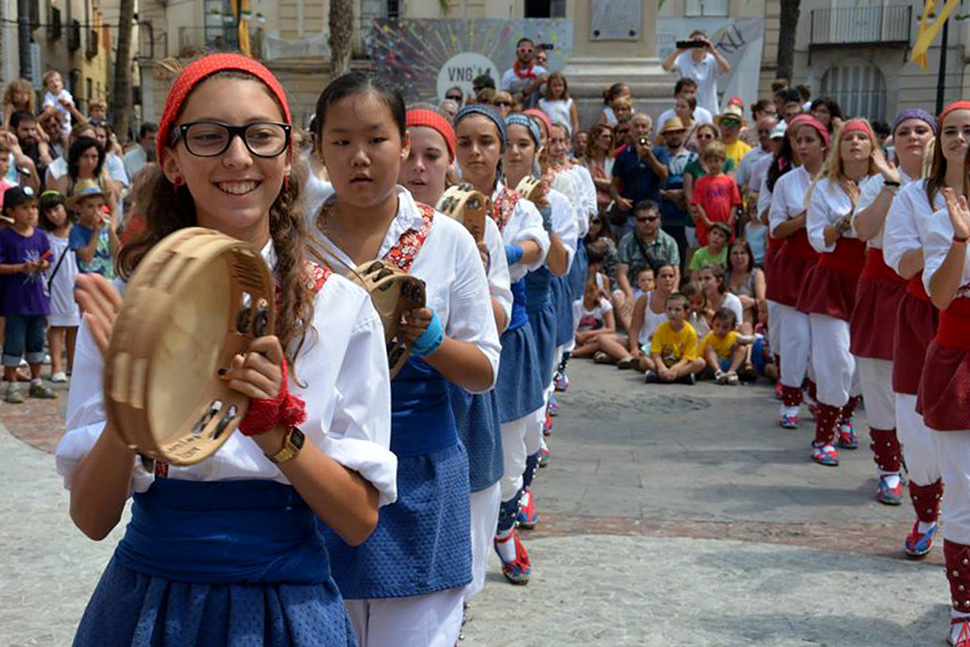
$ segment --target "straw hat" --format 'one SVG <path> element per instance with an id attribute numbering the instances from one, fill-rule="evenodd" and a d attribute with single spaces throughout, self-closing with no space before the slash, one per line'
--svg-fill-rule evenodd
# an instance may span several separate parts
<path id="1" fill-rule="evenodd" d="M 743 107 L 733 104 L 729 104 L 725 109 L 723 113 L 715 117 L 714 121 L 718 128 L 721 128 L 721 124 L 724 118 L 732 118 L 739 121 L 742 127 L 746 125 L 746 121 L 744 118 L 744 112 Z"/>
<path id="2" fill-rule="evenodd" d="M 95 197 L 105 198 L 105 194 L 97 182 L 91 179 L 84 179 L 78 181 L 74 188 L 74 194 L 68 199 L 67 204 L 68 208 L 76 211 L 80 202 L 85 199 Z"/>
<path id="3" fill-rule="evenodd" d="M 661 133 L 662 134 L 673 131 L 682 131 L 686 130 L 686 129 L 679 117 L 675 116 L 667 119 L 664 123 L 662 128 Z"/>

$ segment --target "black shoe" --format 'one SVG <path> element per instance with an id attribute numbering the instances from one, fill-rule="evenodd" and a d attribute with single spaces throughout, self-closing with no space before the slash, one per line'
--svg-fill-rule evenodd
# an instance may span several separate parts
<path id="1" fill-rule="evenodd" d="M 650 384 L 659 383 L 659 377 L 654 371 L 648 370 L 645 374 L 645 383 Z"/>
<path id="2" fill-rule="evenodd" d="M 695 374 L 691 373 L 678 379 L 677 382 L 688 385 L 694 385 L 696 382 L 696 378 Z"/>

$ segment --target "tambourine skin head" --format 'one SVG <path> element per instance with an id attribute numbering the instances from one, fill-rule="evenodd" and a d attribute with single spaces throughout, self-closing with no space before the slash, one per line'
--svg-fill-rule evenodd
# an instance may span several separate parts
<path id="1" fill-rule="evenodd" d="M 534 202 L 542 198 L 543 188 L 541 180 L 532 176 L 525 176 L 519 183 L 516 189 L 516 193 L 528 200 Z"/>
<path id="2" fill-rule="evenodd" d="M 259 252 L 243 242 L 204 228 L 189 228 L 177 231 L 159 242 L 143 259 L 130 280 L 112 334 L 105 362 L 104 381 L 105 406 L 109 426 L 123 441 L 143 455 L 177 465 L 192 465 L 215 453 L 230 436 L 249 409 L 249 398 L 229 388 L 219 377 L 219 369 L 228 367 L 236 354 L 246 352 L 252 340 L 275 330 L 275 291 L 273 279 Z"/>
<path id="3" fill-rule="evenodd" d="M 469 183 L 462 183 L 450 187 L 439 200 L 437 209 L 451 218 L 461 222 L 472 235 L 476 242 L 481 242 L 484 238 L 485 219 L 490 209 L 491 203 L 489 198 L 477 190 Z"/>
<path id="4" fill-rule="evenodd" d="M 391 264 L 380 261 L 374 261 L 357 267 L 349 278 L 362 287 L 370 294 L 373 304 L 381 319 L 385 335 L 390 374 L 392 379 L 405 364 L 410 354 L 412 343 L 399 335 L 399 327 L 406 312 L 425 307 L 426 303 L 425 285 L 423 281 L 401 271 Z"/>

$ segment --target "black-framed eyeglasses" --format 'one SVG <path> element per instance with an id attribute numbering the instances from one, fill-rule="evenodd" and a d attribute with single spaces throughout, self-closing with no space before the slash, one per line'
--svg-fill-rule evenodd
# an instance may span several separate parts
<path id="1" fill-rule="evenodd" d="M 244 143 L 249 152 L 257 157 L 270 158 L 276 157 L 285 151 L 290 143 L 292 128 L 289 124 L 270 122 L 253 122 L 238 127 L 214 120 L 202 120 L 175 126 L 173 146 L 181 139 L 190 153 L 198 157 L 214 157 L 223 154 L 229 147 L 234 137 L 238 136 Z"/>
<path id="2" fill-rule="evenodd" d="M 654 222 L 658 220 L 660 216 L 646 216 L 642 217 L 636 217 L 636 221 L 643 223 L 650 222 Z"/>
<path id="3" fill-rule="evenodd" d="M 446 95 L 446 99 L 458 102 L 462 101 L 462 97 L 457 95 Z"/>
<path id="4" fill-rule="evenodd" d="M 500 102 L 496 102 L 493 104 L 497 107 L 511 107 L 511 102 L 501 101 Z"/>

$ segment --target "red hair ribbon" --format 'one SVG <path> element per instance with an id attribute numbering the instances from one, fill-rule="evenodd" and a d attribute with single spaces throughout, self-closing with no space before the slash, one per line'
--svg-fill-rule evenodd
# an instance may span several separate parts
<path id="1" fill-rule="evenodd" d="M 238 71 L 250 74 L 265 84 L 281 106 L 285 123 L 292 123 L 290 111 L 284 90 L 279 82 L 269 69 L 255 60 L 240 54 L 228 53 L 218 53 L 203 57 L 189 64 L 177 77 L 168 94 L 162 118 L 159 124 L 159 130 L 156 145 L 156 158 L 159 165 L 163 165 L 165 152 L 171 141 L 171 132 L 187 98 L 198 84 L 210 76 L 225 71 Z"/>
<path id="2" fill-rule="evenodd" d="M 456 155 L 456 134 L 453 126 L 444 116 L 433 110 L 421 108 L 407 110 L 406 123 L 406 127 L 425 127 L 430 128 L 438 132 L 444 138 L 452 160 L 454 160 Z"/>
<path id="3" fill-rule="evenodd" d="M 937 121 L 939 129 L 942 129 L 944 119 L 951 113 L 957 110 L 970 110 L 970 101 L 957 101 L 947 106 L 940 114 Z"/>
<path id="4" fill-rule="evenodd" d="M 801 125 L 808 125 L 812 127 L 818 132 L 820 137 L 823 141 L 826 148 L 830 145 L 830 135 L 824 125 L 814 117 L 809 114 L 802 113 L 798 115 L 791 120 L 786 130 L 786 134 L 791 134 L 795 128 Z"/>
<path id="5" fill-rule="evenodd" d="M 873 139 L 873 134 L 868 124 L 864 121 L 860 119 L 854 119 L 845 123 L 840 134 L 840 143 L 850 132 L 863 132 L 871 139 Z"/>
<path id="6" fill-rule="evenodd" d="M 551 135 L 551 131 L 552 123 L 548 116 L 543 111 L 536 109 L 529 109 L 524 111 L 524 114 L 538 119 L 544 124 L 547 138 Z"/>

